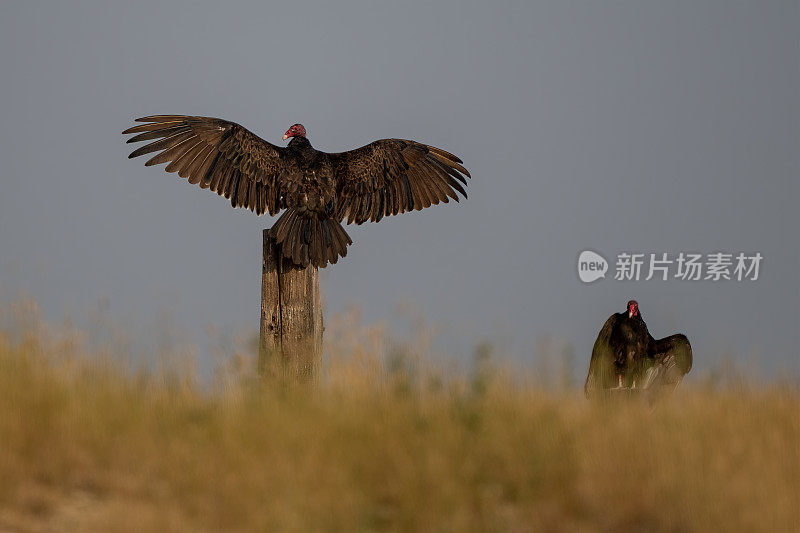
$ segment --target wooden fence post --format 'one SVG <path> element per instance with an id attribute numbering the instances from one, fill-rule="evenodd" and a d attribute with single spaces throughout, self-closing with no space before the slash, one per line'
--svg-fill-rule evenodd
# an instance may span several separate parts
<path id="1" fill-rule="evenodd" d="M 323 323 L 318 268 L 313 266 L 302 268 L 282 256 L 280 247 L 271 236 L 268 228 L 263 233 L 262 295 L 259 352 L 259 373 L 265 377 L 275 377 L 304 382 L 314 381 L 318 376 L 321 363 Z"/>

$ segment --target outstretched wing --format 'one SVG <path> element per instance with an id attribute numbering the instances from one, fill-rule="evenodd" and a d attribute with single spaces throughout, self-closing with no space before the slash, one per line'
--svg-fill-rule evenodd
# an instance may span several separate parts
<path id="1" fill-rule="evenodd" d="M 616 356 L 611 344 L 611 338 L 612 332 L 619 320 L 619 314 L 613 314 L 608 319 L 600 331 L 593 347 L 589 369 L 584 389 L 585 395 L 589 398 L 595 390 L 599 390 L 610 388 L 616 385 L 615 379 L 614 364 Z"/>
<path id="2" fill-rule="evenodd" d="M 682 334 L 677 334 L 658 340 L 650 338 L 648 349 L 647 367 L 643 373 L 641 381 L 641 388 L 647 391 L 648 397 L 653 400 L 666 393 L 672 392 L 682 380 L 684 375 L 689 372 L 692 366 L 692 348 L 686 336 Z"/>
<path id="3" fill-rule="evenodd" d="M 691 345 L 687 337 L 683 334 L 675 334 L 657 341 L 651 337 L 648 349 L 648 355 L 658 361 L 670 361 L 671 365 L 675 367 L 675 371 L 680 373 L 681 377 L 686 374 L 691 370 L 693 362 L 693 357 Z"/>
<path id="4" fill-rule="evenodd" d="M 450 198 L 459 201 L 459 193 L 466 198 L 464 186 L 470 175 L 459 158 L 441 149 L 408 140 L 394 139 L 383 139 L 357 149 L 346 152 L 329 154 L 337 180 L 338 198 L 336 213 L 340 220 L 346 217 L 348 223 L 362 224 L 367 221 L 380 221 L 382 217 L 420 209 L 443 202 L 448 203 Z"/>
<path id="5" fill-rule="evenodd" d="M 155 152 L 159 152 L 146 162 L 147 166 L 169 162 L 165 169 L 168 172 L 177 172 L 179 176 L 203 188 L 207 188 L 230 200 L 233 207 L 245 207 L 259 214 L 267 212 L 271 215 L 279 211 L 280 189 L 279 180 L 291 175 L 291 170 L 284 158 L 284 148 L 270 144 L 236 123 L 215 118 L 175 115 L 154 115 L 135 120 L 144 123 L 125 130 L 122 134 L 137 134 L 126 142 L 153 141 L 130 153 L 130 158 Z"/>

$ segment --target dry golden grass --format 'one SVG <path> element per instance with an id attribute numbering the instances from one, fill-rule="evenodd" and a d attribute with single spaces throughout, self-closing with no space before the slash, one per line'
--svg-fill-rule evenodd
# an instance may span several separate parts
<path id="1" fill-rule="evenodd" d="M 320 385 L 310 388 L 259 384 L 251 376 L 253 367 L 241 353 L 221 365 L 213 385 L 202 385 L 190 370 L 135 371 L 108 354 L 88 353 L 74 331 L 54 331 L 32 318 L 0 329 L 0 531 L 367 531 L 378 530 L 491 531 L 797 531 L 800 518 L 800 395 L 795 385 L 748 387 L 685 386 L 653 411 L 638 402 L 588 403 L 577 389 L 545 390 L 525 378 L 492 366 L 484 357 L 468 372 L 436 371 L 420 355 L 425 345 L 390 342 L 380 329 L 329 328 L 331 358 Z"/>

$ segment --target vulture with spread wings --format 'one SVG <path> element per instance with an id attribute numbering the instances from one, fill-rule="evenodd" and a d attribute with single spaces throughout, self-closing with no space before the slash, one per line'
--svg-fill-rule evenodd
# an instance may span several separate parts
<path id="1" fill-rule="evenodd" d="M 635 300 L 629 300 L 626 312 L 616 313 L 610 316 L 599 333 L 594 345 L 585 386 L 585 393 L 588 398 L 596 393 L 613 389 L 642 390 L 653 394 L 672 391 L 681 381 L 684 375 L 690 371 L 693 361 L 692 348 L 686 336 L 682 334 L 675 334 L 662 339 L 654 339 L 650 333 Z"/>
<path id="2" fill-rule="evenodd" d="M 354 150 L 340 153 L 326 153 L 312 148 L 303 125 L 294 124 L 284 134 L 283 139 L 292 138 L 286 147 L 272 145 L 236 123 L 214 118 L 176 115 L 157 115 L 136 119 L 140 124 L 126 130 L 122 134 L 135 134 L 128 142 L 152 141 L 129 154 L 131 158 L 156 152 L 145 165 L 168 163 L 165 170 L 228 199 L 233 207 L 245 207 L 258 214 L 284 212 L 270 230 L 286 256 L 298 265 L 323 267 L 346 255 L 348 245 L 352 242 L 341 223 L 377 222 L 385 217 L 459 199 L 459 193 L 466 198 L 465 184 L 470 175 L 459 158 L 441 149 L 409 140 L 383 139 Z"/>

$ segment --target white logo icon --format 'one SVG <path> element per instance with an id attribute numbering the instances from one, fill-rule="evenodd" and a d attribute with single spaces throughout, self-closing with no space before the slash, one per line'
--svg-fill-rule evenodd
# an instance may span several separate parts
<path id="1" fill-rule="evenodd" d="M 602 256 L 592 251 L 587 250 L 580 253 L 578 260 L 578 275 L 581 281 L 585 283 L 590 283 L 604 277 L 608 269 L 608 263 Z"/>

